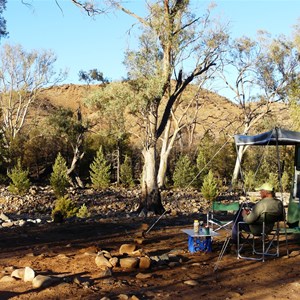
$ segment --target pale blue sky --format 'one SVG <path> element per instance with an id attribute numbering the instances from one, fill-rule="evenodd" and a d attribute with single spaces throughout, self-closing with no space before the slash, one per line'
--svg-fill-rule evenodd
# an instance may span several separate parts
<path id="1" fill-rule="evenodd" d="M 95 68 L 103 72 L 104 76 L 112 80 L 119 80 L 126 76 L 126 71 L 122 63 L 125 49 L 135 45 L 134 37 L 127 34 L 128 29 L 135 23 L 134 19 L 124 14 L 114 14 L 103 16 L 98 16 L 94 19 L 85 15 L 69 0 L 57 0 L 63 11 L 62 13 L 54 0 L 23 0 L 32 4 L 32 8 L 28 8 L 18 0 L 8 0 L 7 9 L 4 15 L 7 21 L 7 28 L 9 32 L 9 39 L 1 39 L 1 44 L 7 43 L 20 44 L 27 50 L 38 49 L 50 49 L 54 51 L 58 59 L 56 64 L 57 68 L 69 68 L 69 75 L 65 83 L 78 83 L 78 72 L 82 70 L 86 71 Z M 217 6 L 214 12 L 223 20 L 230 21 L 230 28 L 233 36 L 249 35 L 253 37 L 258 29 L 267 30 L 275 36 L 281 34 L 291 35 L 292 26 L 296 24 L 300 16 L 300 0 L 215 0 Z M 127 0 L 133 9 L 143 12 L 144 0 Z M 203 0 L 193 0 L 198 6 L 205 7 L 211 1 Z"/>

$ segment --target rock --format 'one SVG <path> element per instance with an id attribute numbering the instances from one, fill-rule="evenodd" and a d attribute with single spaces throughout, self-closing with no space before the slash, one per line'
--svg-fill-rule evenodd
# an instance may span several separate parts
<path id="1" fill-rule="evenodd" d="M 57 282 L 61 279 L 52 277 L 43 275 L 38 275 L 33 279 L 32 284 L 33 288 L 43 288 L 48 287 Z"/>
<path id="2" fill-rule="evenodd" d="M 11 220 L 9 218 L 9 217 L 2 212 L 0 214 L 0 220 L 7 221 Z"/>
<path id="3" fill-rule="evenodd" d="M 134 252 L 136 248 L 136 245 L 134 244 L 123 244 L 122 246 L 121 244 L 121 248 L 120 246 L 119 252 L 121 255 L 126 254 L 132 254 L 133 250 Z"/>
<path id="4" fill-rule="evenodd" d="M 13 277 L 6 275 L 4 276 L 0 279 L 0 282 L 13 282 L 17 280 Z"/>
<path id="5" fill-rule="evenodd" d="M 140 245 L 143 244 L 143 243 L 145 239 L 142 237 L 138 237 L 134 239 L 134 241 L 135 243 Z"/>
<path id="6" fill-rule="evenodd" d="M 136 276 L 137 279 L 147 279 L 152 277 L 152 274 L 150 273 L 138 273 Z"/>
<path id="7" fill-rule="evenodd" d="M 130 298 L 125 294 L 119 294 L 118 297 L 119 300 L 127 300 Z"/>
<path id="8" fill-rule="evenodd" d="M 128 299 L 131 300 L 139 300 L 139 298 L 137 296 L 133 295 Z"/>
<path id="9" fill-rule="evenodd" d="M 105 268 L 107 269 L 104 269 L 100 272 L 98 276 L 99 278 L 103 278 L 112 276 L 112 272 L 110 268 Z"/>
<path id="10" fill-rule="evenodd" d="M 5 222 L 1 224 L 2 226 L 3 227 L 8 228 L 13 226 L 14 224 L 14 222 L 8 221 Z"/>
<path id="11" fill-rule="evenodd" d="M 196 280 L 186 280 L 188 281 L 184 281 L 184 284 L 192 286 L 195 286 L 199 284 Z"/>
<path id="12" fill-rule="evenodd" d="M 12 277 L 19 279 L 23 279 L 24 278 L 24 274 L 25 270 L 24 268 L 20 268 L 22 269 L 18 269 L 14 270 L 11 274 L 11 278 Z"/>
<path id="13" fill-rule="evenodd" d="M 109 263 L 113 266 L 111 267 L 116 267 L 118 265 L 119 261 L 120 260 L 116 257 L 113 257 L 109 259 Z"/>
<path id="14" fill-rule="evenodd" d="M 143 257 L 141 257 L 139 261 L 139 268 L 144 269 L 146 269 L 150 268 L 151 263 L 151 259 L 149 257 L 145 256 Z"/>
<path id="15" fill-rule="evenodd" d="M 138 265 L 139 259 L 137 258 L 130 257 L 128 258 L 124 258 L 120 259 L 120 266 L 123 268 L 134 268 Z"/>
<path id="16" fill-rule="evenodd" d="M 98 254 L 95 259 L 95 262 L 97 266 L 101 268 L 104 268 L 109 267 L 107 268 L 112 268 L 112 265 L 106 257 L 105 258 L 103 254 Z"/>
<path id="17" fill-rule="evenodd" d="M 25 267 L 24 271 L 24 275 L 23 280 L 26 282 L 30 282 L 34 279 L 35 275 L 35 274 L 34 270 L 29 267 Z"/>

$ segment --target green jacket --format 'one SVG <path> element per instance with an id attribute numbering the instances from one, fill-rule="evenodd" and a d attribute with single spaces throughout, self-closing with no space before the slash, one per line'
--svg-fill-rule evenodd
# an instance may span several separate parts
<path id="1" fill-rule="evenodd" d="M 251 231 L 254 235 L 260 235 L 262 232 L 262 225 L 264 217 L 264 213 L 270 213 L 273 215 L 277 216 L 282 220 L 283 220 L 284 212 L 282 201 L 279 200 L 274 198 L 264 198 L 255 204 L 252 209 L 249 215 L 245 215 L 243 218 L 244 222 L 245 222 L 250 225 L 249 226 Z M 268 233 L 272 230 L 273 226 L 274 228 L 275 221 L 270 221 L 272 222 L 266 222 L 265 227 L 265 232 Z"/>

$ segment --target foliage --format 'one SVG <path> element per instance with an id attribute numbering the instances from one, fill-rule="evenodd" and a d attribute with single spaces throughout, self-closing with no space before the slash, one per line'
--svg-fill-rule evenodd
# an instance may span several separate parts
<path id="1" fill-rule="evenodd" d="M 279 191 L 279 184 L 278 177 L 278 173 L 271 172 L 270 171 L 269 176 L 267 180 L 274 188 L 275 191 Z"/>
<path id="2" fill-rule="evenodd" d="M 64 219 L 76 216 L 77 212 L 78 214 L 78 209 L 73 201 L 66 196 L 64 196 L 59 198 L 55 201 L 55 205 L 52 211 L 52 219 L 53 217 L 54 221 L 57 216 L 63 217 L 61 218 Z"/>
<path id="3" fill-rule="evenodd" d="M 109 81 L 108 79 L 104 77 L 103 73 L 99 71 L 96 69 L 92 69 L 87 72 L 82 70 L 79 71 L 79 79 L 80 81 L 84 81 L 88 84 L 90 84 L 92 82 L 97 81 L 103 83 L 108 83 Z"/>
<path id="4" fill-rule="evenodd" d="M 50 178 L 50 184 L 53 189 L 55 194 L 57 197 L 61 197 L 65 195 L 66 194 L 66 190 L 69 184 L 70 180 L 69 176 L 67 174 L 67 169 L 66 162 L 61 153 L 58 153 L 57 157 L 53 166 L 53 171 Z"/>
<path id="5" fill-rule="evenodd" d="M 90 178 L 92 183 L 92 187 L 97 190 L 103 189 L 109 186 L 110 180 L 110 166 L 104 156 L 103 150 L 101 145 L 97 152 L 95 157 L 94 160 L 90 166 Z"/>
<path id="6" fill-rule="evenodd" d="M 81 218 L 86 218 L 90 217 L 91 214 L 89 213 L 88 209 L 85 204 L 81 204 L 83 205 L 81 206 L 76 214 L 76 217 Z"/>
<path id="7" fill-rule="evenodd" d="M 54 65 L 56 58 L 53 52 L 45 50 L 37 50 L 27 51 L 20 45 L 12 45 L 6 44 L 1 48 L 0 59 L 0 92 L 1 96 L 0 109 L 3 115 L 3 119 L 2 128 L 3 136 L 6 147 L 9 148 L 12 141 L 20 134 L 28 119 L 31 111 L 36 100 L 43 87 L 56 83 L 64 79 L 66 74 L 61 72 L 56 77 L 54 69 Z"/>
<path id="8" fill-rule="evenodd" d="M 8 34 L 8 32 L 6 30 L 6 20 L 2 17 L 3 13 L 6 8 L 6 6 L 7 0 L 0 0 L 0 41 L 1 39 L 1 38 L 7 36 Z"/>
<path id="9" fill-rule="evenodd" d="M 176 187 L 182 188 L 186 188 L 190 186 L 190 185 L 195 186 L 197 186 L 197 182 L 196 178 L 197 172 L 196 168 L 192 163 L 187 155 L 181 155 L 177 161 L 173 175 L 173 180 L 175 188 Z"/>
<path id="10" fill-rule="evenodd" d="M 284 171 L 282 174 L 281 180 L 282 188 L 283 192 L 288 192 L 290 190 L 291 186 L 290 178 L 288 172 Z"/>
<path id="11" fill-rule="evenodd" d="M 250 191 L 254 190 L 255 186 L 256 188 L 256 184 L 255 173 L 251 170 L 249 171 L 244 173 L 244 186 L 246 191 Z"/>
<path id="12" fill-rule="evenodd" d="M 217 197 L 219 192 L 218 189 L 218 185 L 216 180 L 214 177 L 212 170 L 210 170 L 208 174 L 205 176 L 201 190 L 201 192 L 203 196 L 206 200 L 211 201 L 215 200 Z"/>
<path id="13" fill-rule="evenodd" d="M 129 157 L 126 155 L 123 163 L 120 168 L 120 175 L 121 183 L 126 187 L 132 187 L 134 184 L 132 174 L 132 166 L 130 157 Z"/>
<path id="14" fill-rule="evenodd" d="M 16 166 L 9 172 L 8 171 L 8 176 L 12 181 L 8 187 L 9 191 L 15 194 L 21 195 L 21 196 L 28 192 L 30 185 L 30 181 L 28 177 L 29 173 L 29 171 L 27 170 L 23 170 L 21 163 L 21 159 L 18 159 L 17 162 Z"/>

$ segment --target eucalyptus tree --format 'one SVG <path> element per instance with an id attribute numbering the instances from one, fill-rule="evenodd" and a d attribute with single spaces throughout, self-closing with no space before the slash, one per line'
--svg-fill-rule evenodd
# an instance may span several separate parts
<path id="1" fill-rule="evenodd" d="M 142 17 L 124 6 L 123 1 L 106 1 L 113 8 L 125 13 L 136 19 L 140 25 L 141 34 L 139 40 L 139 49 L 135 51 L 127 51 L 125 62 L 128 69 L 128 83 L 133 94 L 130 105 L 131 112 L 137 116 L 143 130 L 142 141 L 142 153 L 144 160 L 143 172 L 141 181 L 142 191 L 142 197 L 139 209 L 159 213 L 164 212 L 157 179 L 158 171 L 158 141 L 165 129 L 172 113 L 172 109 L 189 84 L 198 77 L 206 77 L 212 69 L 216 67 L 224 45 L 227 39 L 227 34 L 223 27 L 212 21 L 210 8 L 200 16 L 196 16 L 196 10 L 193 11 L 189 0 L 145 1 L 148 12 L 147 17 Z M 107 9 L 95 7 L 95 1 L 71 1 L 86 10 L 88 14 L 103 13 Z"/>
<path id="2" fill-rule="evenodd" d="M 256 40 L 250 38 L 245 36 L 234 40 L 230 43 L 228 54 L 223 61 L 224 65 L 223 71 L 218 74 L 223 80 L 227 88 L 233 92 L 233 97 L 231 100 L 236 103 L 241 110 L 240 121 L 241 125 L 238 129 L 240 134 L 247 135 L 251 130 L 274 112 L 274 104 L 279 102 L 283 103 L 286 101 L 289 88 L 299 70 L 298 61 L 298 54 L 292 42 L 284 36 L 280 36 L 276 38 L 272 38 L 264 32 L 261 32 Z M 232 178 L 233 183 L 237 180 L 241 160 L 246 148 L 240 147 Z"/>
<path id="3" fill-rule="evenodd" d="M 56 58 L 53 52 L 46 50 L 37 50 L 27 51 L 20 45 L 13 45 L 5 44 L 0 51 L 0 97 L 1 123 L 1 132 L 5 147 L 9 148 L 12 142 L 25 126 L 30 111 L 38 95 L 42 88 L 56 83 L 65 78 L 65 73 L 61 72 L 57 75 L 54 69 L 54 65 Z"/>

